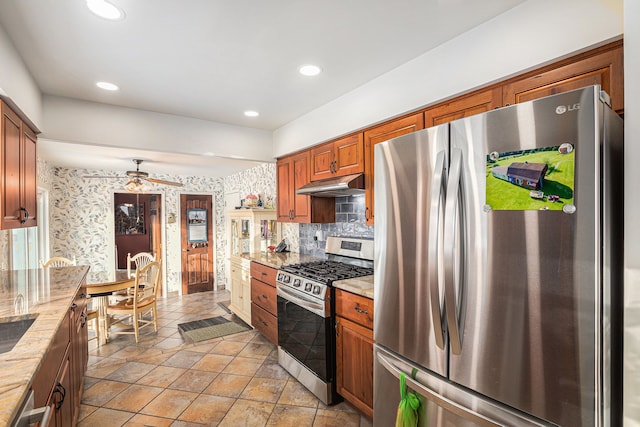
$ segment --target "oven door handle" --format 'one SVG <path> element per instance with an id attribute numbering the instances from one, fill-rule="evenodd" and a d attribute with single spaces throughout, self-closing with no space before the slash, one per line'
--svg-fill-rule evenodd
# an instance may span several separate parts
<path id="1" fill-rule="evenodd" d="M 281 286 L 276 286 L 277 295 L 287 300 L 292 302 L 305 309 L 324 318 L 330 317 L 330 314 L 326 308 L 324 303 L 320 303 L 316 301 L 314 301 L 303 295 L 299 295 L 293 291 Z"/>

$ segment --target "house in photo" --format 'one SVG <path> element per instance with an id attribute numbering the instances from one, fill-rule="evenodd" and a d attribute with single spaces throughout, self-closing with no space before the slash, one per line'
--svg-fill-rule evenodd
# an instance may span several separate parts
<path id="1" fill-rule="evenodd" d="M 514 162 L 506 168 L 506 175 L 504 174 L 503 167 L 493 168 L 499 170 L 495 172 L 492 169 L 492 175 L 502 180 L 505 175 L 507 181 L 513 184 L 532 189 L 537 190 L 542 188 L 544 177 L 548 169 L 548 165 L 543 163 Z"/>

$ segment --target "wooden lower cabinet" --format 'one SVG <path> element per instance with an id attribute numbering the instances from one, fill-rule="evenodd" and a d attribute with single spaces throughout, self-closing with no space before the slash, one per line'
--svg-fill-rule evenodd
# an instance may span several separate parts
<path id="1" fill-rule="evenodd" d="M 84 375 L 86 371 L 88 362 L 88 341 L 87 318 L 87 309 L 86 311 L 87 299 L 82 287 L 81 287 L 76 296 L 70 312 L 70 366 L 69 366 L 72 383 L 70 398 L 72 399 L 73 407 L 73 415 L 74 425 L 78 418 L 80 404 L 84 383 Z"/>
<path id="2" fill-rule="evenodd" d="M 371 419 L 373 416 L 373 331 L 337 315 L 336 320 L 336 348 L 337 370 L 337 392 Z"/>
<path id="3" fill-rule="evenodd" d="M 337 289 L 336 294 L 336 332 L 337 392 L 369 418 L 373 418 L 373 347 L 374 343 L 373 334 L 373 300 Z"/>
<path id="4" fill-rule="evenodd" d="M 59 427 L 76 425 L 76 416 L 73 415 L 79 410 L 79 401 L 76 406 L 74 399 L 76 392 L 74 388 L 74 378 L 73 380 L 71 349 L 69 345 L 66 352 L 50 397 L 48 404 L 52 407 L 52 411 L 49 426 Z"/>
<path id="5" fill-rule="evenodd" d="M 66 315 L 55 336 L 44 360 L 31 385 L 34 393 L 34 404 L 36 408 L 47 406 L 52 407 L 48 427 L 71 427 L 77 424 L 84 380 L 88 359 L 87 329 L 86 320 L 86 299 L 83 291 L 79 291 L 70 309 Z"/>
<path id="6" fill-rule="evenodd" d="M 260 306 L 252 302 L 252 325 L 266 337 L 271 342 L 276 346 L 278 343 L 278 331 L 277 316 L 276 316 L 260 307 Z"/>
<path id="7" fill-rule="evenodd" d="M 271 343 L 278 345 L 277 299 L 275 283 L 277 270 L 256 262 L 252 262 L 250 270 L 251 274 L 251 314 L 252 326 L 262 333 Z"/>

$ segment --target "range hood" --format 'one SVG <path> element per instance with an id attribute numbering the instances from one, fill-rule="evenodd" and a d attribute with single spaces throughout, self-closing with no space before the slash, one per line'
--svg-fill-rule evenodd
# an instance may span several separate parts
<path id="1" fill-rule="evenodd" d="M 318 197 L 334 197 L 354 195 L 364 194 L 364 175 L 360 173 L 345 176 L 327 179 L 319 181 L 315 181 L 308 183 L 296 190 L 296 194 L 307 195 Z"/>

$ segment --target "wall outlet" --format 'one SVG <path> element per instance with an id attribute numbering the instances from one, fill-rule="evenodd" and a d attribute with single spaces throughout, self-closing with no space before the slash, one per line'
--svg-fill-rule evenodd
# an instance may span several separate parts
<path id="1" fill-rule="evenodd" d="M 323 231 L 319 230 L 318 229 L 315 233 L 315 240 L 320 241 L 324 241 L 324 236 Z"/>

